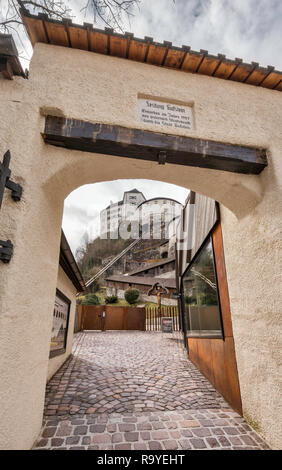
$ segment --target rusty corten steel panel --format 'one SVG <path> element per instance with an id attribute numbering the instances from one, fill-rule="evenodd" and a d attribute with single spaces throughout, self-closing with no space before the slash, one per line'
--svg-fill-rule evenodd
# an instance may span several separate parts
<path id="1" fill-rule="evenodd" d="M 145 321 L 146 317 L 145 308 L 131 307 L 118 307 L 103 305 L 98 306 L 92 305 L 78 305 L 78 310 L 82 312 L 82 329 L 87 330 L 138 330 L 145 331 L 146 325 Z M 102 316 L 103 312 L 105 312 L 105 317 Z"/>
<path id="2" fill-rule="evenodd" d="M 192 362 L 199 368 L 200 368 L 199 358 L 198 353 L 198 342 L 197 338 L 189 338 L 188 341 L 189 353 L 189 357 Z"/>
<path id="3" fill-rule="evenodd" d="M 103 327 L 102 322 L 102 318 L 101 316 L 104 309 L 104 306 L 84 305 L 82 306 L 83 310 L 83 318 L 82 323 L 84 331 L 85 330 L 101 330 Z"/>
<path id="4" fill-rule="evenodd" d="M 210 339 L 206 339 L 202 338 L 204 339 L 197 340 L 198 362 L 200 366 L 200 368 L 204 375 L 209 378 L 209 379 L 213 384 L 215 382 L 214 375 L 214 370 L 212 358 L 212 343 Z"/>
<path id="5" fill-rule="evenodd" d="M 108 330 L 124 330 L 124 324 L 125 308 L 123 307 L 112 307 L 106 306 L 108 307 L 105 307 L 106 312 L 106 316 L 105 329 Z"/>
<path id="6" fill-rule="evenodd" d="M 195 338 L 188 338 L 189 356 L 190 360 L 198 367 L 205 376 L 223 396 L 236 412 L 242 415 L 242 407 L 240 391 L 233 338 L 225 338 L 225 341 L 221 339 Z"/>
<path id="7" fill-rule="evenodd" d="M 126 329 L 129 330 L 138 330 L 145 331 L 146 329 L 146 322 L 145 324 L 146 318 L 146 313 L 145 308 L 141 308 L 137 307 L 136 308 L 132 307 L 128 308 L 127 312 L 126 323 Z"/>

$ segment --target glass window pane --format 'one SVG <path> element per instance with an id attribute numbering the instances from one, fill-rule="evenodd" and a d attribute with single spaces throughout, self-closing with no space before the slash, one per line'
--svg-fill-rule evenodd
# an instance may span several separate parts
<path id="1" fill-rule="evenodd" d="M 186 318 L 187 330 L 187 336 L 193 336 L 222 337 L 222 333 L 220 307 L 218 301 L 216 275 L 214 267 L 214 262 L 212 242 L 210 238 L 184 276 L 183 281 L 184 306 Z"/>

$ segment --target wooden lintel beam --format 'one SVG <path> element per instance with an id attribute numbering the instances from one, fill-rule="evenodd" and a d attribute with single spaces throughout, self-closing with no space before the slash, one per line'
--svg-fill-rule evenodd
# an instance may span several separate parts
<path id="1" fill-rule="evenodd" d="M 45 142 L 52 145 L 89 152 L 158 162 L 163 163 L 165 154 L 165 163 L 191 166 L 247 174 L 259 174 L 267 165 L 266 150 L 187 137 L 170 135 L 161 133 L 129 128 L 113 125 L 109 125 L 59 117 L 47 116 L 43 136 Z"/>

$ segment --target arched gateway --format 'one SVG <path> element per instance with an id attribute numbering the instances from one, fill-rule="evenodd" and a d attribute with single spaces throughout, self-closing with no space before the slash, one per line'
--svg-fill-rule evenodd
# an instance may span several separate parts
<path id="1" fill-rule="evenodd" d="M 281 74 L 271 70 L 201 53 L 154 43 L 149 39 L 141 40 L 92 29 L 89 25 L 82 27 L 26 15 L 24 20 L 34 48 L 29 78 L 15 77 L 13 81 L 5 80 L 19 74 L 15 56 L 1 55 L 0 100 L 0 150 L 2 155 L 10 148 L 12 180 L 23 187 L 23 197 L 17 205 L 5 191 L 1 212 L 1 240 L 13 240 L 14 253 L 10 263 L 1 264 L 1 316 L 0 320 L 1 376 L 0 395 L 1 425 L 0 448 L 30 448 L 36 438 L 41 425 L 48 360 L 54 297 L 56 285 L 63 205 L 65 197 L 79 185 L 121 178 L 147 178 L 178 184 L 220 202 L 224 248 L 236 353 L 244 414 L 254 422 L 272 445 L 277 445 L 279 400 L 278 379 L 281 328 L 279 324 L 281 248 L 282 99 L 281 90 Z"/>

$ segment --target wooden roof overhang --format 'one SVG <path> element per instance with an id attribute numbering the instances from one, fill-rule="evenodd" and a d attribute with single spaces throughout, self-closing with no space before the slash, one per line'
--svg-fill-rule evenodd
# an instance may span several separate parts
<path id="1" fill-rule="evenodd" d="M 18 52 L 13 38 L 11 34 L 0 34 L 0 71 L 5 79 L 12 80 L 14 76 L 20 76 L 24 78 L 28 78 L 22 68 L 21 64 L 18 57 Z"/>
<path id="2" fill-rule="evenodd" d="M 84 280 L 75 260 L 67 240 L 62 229 L 61 234 L 59 263 L 62 268 L 71 281 L 78 293 L 87 291 Z"/>
<path id="3" fill-rule="evenodd" d="M 84 50 L 140 62 L 190 73 L 194 73 L 247 84 L 275 90 L 282 91 L 282 72 L 275 70 L 273 66 L 261 67 L 257 62 L 245 63 L 240 59 L 230 60 L 224 54 L 212 55 L 204 50 L 194 51 L 188 46 L 176 47 L 170 42 L 165 41 L 161 43 L 154 42 L 153 38 L 147 37 L 143 39 L 135 38 L 132 33 L 118 34 L 108 27 L 103 30 L 94 28 L 92 24 L 85 23 L 81 25 L 73 24 L 70 19 L 59 21 L 50 18 L 44 14 L 32 15 L 26 10 L 21 10 L 22 19 L 33 46 L 38 42 Z"/>
<path id="4" fill-rule="evenodd" d="M 115 275 L 105 278 L 106 282 L 118 282 L 126 284 L 134 284 L 138 285 L 151 286 L 158 282 L 163 284 L 166 287 L 170 289 L 175 289 L 176 287 L 176 282 L 174 278 L 163 278 L 151 277 L 139 276 L 119 275 Z"/>
<path id="5" fill-rule="evenodd" d="M 147 264 L 141 268 L 138 269 L 130 272 L 127 274 L 130 276 L 134 276 L 144 272 L 155 268 L 161 266 L 163 266 L 170 263 L 175 262 L 175 256 L 172 257 L 168 258 L 167 258 L 162 261 Z"/>

